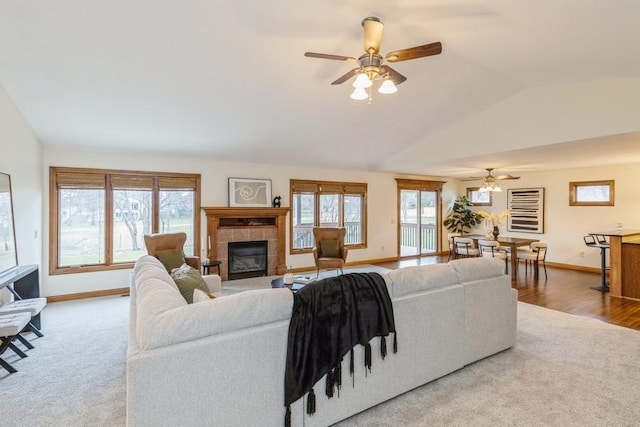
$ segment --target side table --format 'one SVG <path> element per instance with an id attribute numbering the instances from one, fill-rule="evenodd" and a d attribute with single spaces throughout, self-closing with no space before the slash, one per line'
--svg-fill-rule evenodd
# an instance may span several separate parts
<path id="1" fill-rule="evenodd" d="M 208 275 L 211 267 L 216 267 L 217 269 L 218 275 L 220 275 L 220 269 L 221 261 L 215 260 L 211 260 L 209 261 L 203 261 L 201 265 L 202 269 L 202 274 L 204 275 Z"/>

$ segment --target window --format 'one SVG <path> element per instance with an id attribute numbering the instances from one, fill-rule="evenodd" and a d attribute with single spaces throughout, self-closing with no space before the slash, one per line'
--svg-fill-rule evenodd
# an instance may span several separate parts
<path id="1" fill-rule="evenodd" d="M 366 200 L 367 184 L 359 183 L 332 182 L 300 180 L 290 180 L 290 186 L 292 219 L 290 233 L 290 253 L 297 253 L 310 252 L 314 245 L 312 229 L 317 226 L 327 227 L 346 227 L 345 245 L 351 248 L 366 248 Z"/>
<path id="2" fill-rule="evenodd" d="M 60 274 L 126 268 L 131 268 L 136 259 L 145 254 L 144 234 L 186 231 L 187 239 L 184 249 L 186 255 L 196 255 L 199 250 L 199 222 L 195 219 L 200 207 L 200 175 L 50 167 L 50 221 L 51 245 L 49 265 L 51 274 Z"/>
<path id="3" fill-rule="evenodd" d="M 492 206 L 492 192 L 488 191 L 480 191 L 479 187 L 466 188 L 467 193 L 467 197 L 473 206 Z"/>
<path id="4" fill-rule="evenodd" d="M 594 181 L 572 182 L 569 183 L 569 206 L 614 206 L 614 180 L 604 180 L 602 181 Z"/>

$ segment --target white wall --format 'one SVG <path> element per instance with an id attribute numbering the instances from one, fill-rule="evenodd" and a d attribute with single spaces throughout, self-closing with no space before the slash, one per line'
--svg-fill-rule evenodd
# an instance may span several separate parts
<path id="1" fill-rule="evenodd" d="M 507 209 L 507 188 L 520 188 L 545 187 L 545 213 L 544 234 L 520 233 L 512 233 L 507 231 L 506 219 L 500 228 L 502 233 L 518 237 L 533 237 L 549 243 L 547 260 L 551 262 L 596 268 L 600 268 L 600 250 L 585 247 L 583 236 L 591 232 L 614 230 L 617 222 L 623 223 L 625 229 L 640 229 L 640 197 L 638 197 L 638 184 L 640 180 L 640 163 L 602 167 L 556 170 L 521 175 L 521 180 L 499 182 L 504 191 L 494 194 L 492 207 L 473 208 L 476 210 L 484 210 L 498 213 Z M 569 182 L 576 181 L 615 180 L 615 207 L 569 207 Z M 466 186 L 460 185 L 460 194 L 466 194 Z M 477 186 L 476 182 L 469 186 Z M 482 229 L 477 230 L 482 233 Z"/>
<path id="2" fill-rule="evenodd" d="M 24 118 L 2 86 L 0 88 L 0 171 L 11 175 L 16 244 L 19 264 L 40 264 L 40 273 L 42 278 L 42 249 L 43 203 L 42 160 L 42 147 Z"/>
<path id="3" fill-rule="evenodd" d="M 274 196 L 282 195 L 282 207 L 289 207 L 289 178 L 363 182 L 368 183 L 368 224 L 367 249 L 350 250 L 348 262 L 395 257 L 397 245 L 396 226 L 396 203 L 397 197 L 395 175 L 378 173 L 312 168 L 301 166 L 280 166 L 217 161 L 213 159 L 159 155 L 94 152 L 80 152 L 76 150 L 63 150 L 47 148 L 44 152 L 44 186 L 48 189 L 48 167 L 53 166 L 81 167 L 114 169 L 200 173 L 202 178 L 202 206 L 228 206 L 228 177 L 268 178 L 272 180 L 272 192 Z M 126 287 L 129 282 L 129 270 L 47 276 L 44 277 L 46 295 L 56 295 Z M 287 264 L 295 268 L 314 266 L 312 254 L 289 255 L 287 249 Z M 443 194 L 447 205 L 455 196 L 456 183 L 446 184 Z M 46 246 L 43 261 L 48 268 L 48 250 Z M 203 236 L 207 228 L 204 217 L 202 221 Z M 45 206 L 45 218 L 49 217 L 48 206 Z M 46 229 L 44 238 L 48 241 L 49 237 Z"/>
<path id="4" fill-rule="evenodd" d="M 225 162 L 208 159 L 158 155 L 85 152 L 45 149 L 43 165 L 44 177 L 40 187 L 48 188 L 48 166 L 61 166 L 200 173 L 202 177 L 202 206 L 228 206 L 227 177 L 271 178 L 273 195 L 282 195 L 283 207 L 289 204 L 289 178 L 368 182 L 368 249 L 350 251 L 349 261 L 372 260 L 396 256 L 397 241 L 396 232 L 396 176 L 389 174 L 300 167 Z M 494 194 L 492 207 L 475 208 L 499 213 L 507 208 L 507 188 L 545 187 L 545 217 L 544 234 L 514 233 L 506 231 L 506 221 L 501 228 L 503 232 L 513 236 L 534 237 L 549 243 L 548 261 L 557 263 L 599 268 L 600 262 L 599 251 L 585 246 L 581 237 L 590 232 L 614 229 L 617 222 L 622 222 L 626 228 L 640 229 L 640 201 L 635 191 L 640 180 L 640 163 L 614 167 L 571 169 L 524 174 L 516 181 L 501 181 L 503 192 Z M 129 270 L 49 276 L 43 271 L 43 294 L 58 295 L 124 287 L 128 286 Z M 615 207 L 569 207 L 569 181 L 615 179 Z M 466 186 L 477 186 L 474 182 L 468 183 L 449 179 L 443 190 L 443 208 L 445 212 L 457 195 L 466 194 Z M 311 254 L 291 256 L 287 253 L 287 264 L 296 268 L 313 266 Z M 48 271 L 48 245 L 44 245 L 43 264 Z M 45 202 L 43 218 L 48 218 L 48 207 Z M 49 238 L 45 223 L 44 241 L 48 243 Z M 207 226 L 203 217 L 203 236 Z M 445 241 L 447 231 L 443 230 Z"/>

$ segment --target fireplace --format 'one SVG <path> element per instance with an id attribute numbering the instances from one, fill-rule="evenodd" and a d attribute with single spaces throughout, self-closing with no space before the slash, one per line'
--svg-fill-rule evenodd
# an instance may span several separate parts
<path id="1" fill-rule="evenodd" d="M 266 276 L 268 272 L 268 241 L 264 240 L 260 241 L 228 242 L 228 279 L 231 280 L 262 276 Z"/>
<path id="2" fill-rule="evenodd" d="M 247 208 L 225 207 L 203 207 L 207 220 L 207 226 L 206 239 L 203 245 L 206 249 L 203 258 L 221 261 L 220 270 L 220 275 L 223 281 L 228 279 L 228 268 L 229 264 L 228 249 L 228 242 L 268 241 L 267 276 L 284 274 L 286 262 L 286 217 L 290 208 L 259 208 L 251 207 Z"/>

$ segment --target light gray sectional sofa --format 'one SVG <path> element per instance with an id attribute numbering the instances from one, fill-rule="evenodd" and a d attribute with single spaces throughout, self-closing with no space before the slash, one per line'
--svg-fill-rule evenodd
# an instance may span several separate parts
<path id="1" fill-rule="evenodd" d="M 161 263 L 152 257 L 145 256 L 137 260 L 131 292 L 130 326 L 127 361 L 127 422 L 129 426 L 282 426 L 284 421 L 284 378 L 289 320 L 294 296 L 287 288 L 271 289 L 265 279 L 265 289 L 253 290 L 187 305 Z M 365 374 L 363 348 L 356 345 L 354 387 L 348 373 L 348 359 L 343 362 L 343 385 L 338 396 L 328 399 L 324 394 L 324 379 L 316 385 L 316 414 L 305 414 L 302 398 L 292 406 L 292 426 L 327 426 L 514 345 L 516 338 L 517 292 L 511 288 L 510 276 L 505 275 L 503 261 L 485 258 L 453 260 L 449 263 L 405 268 L 389 272 L 385 277 L 393 304 L 398 340 L 398 353 L 390 353 L 382 361 L 378 350 L 373 351 L 372 372 Z M 372 349 L 379 349 L 379 337 L 372 342 Z"/>

